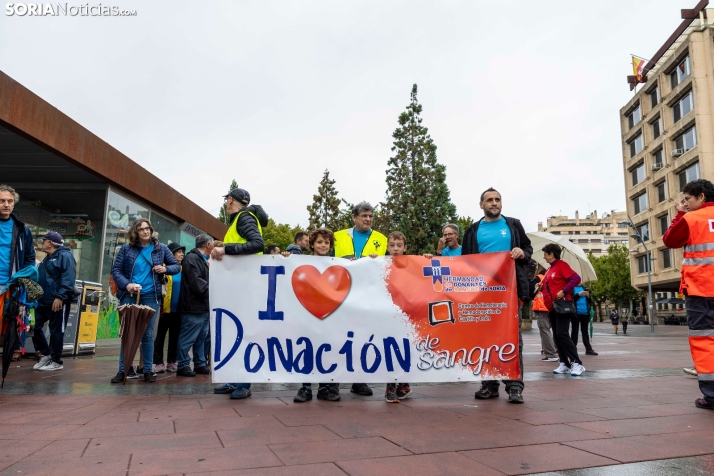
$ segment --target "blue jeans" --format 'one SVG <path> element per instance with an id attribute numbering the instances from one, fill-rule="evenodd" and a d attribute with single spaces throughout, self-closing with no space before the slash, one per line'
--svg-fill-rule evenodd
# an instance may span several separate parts
<path id="1" fill-rule="evenodd" d="M 181 329 L 179 336 L 177 362 L 178 369 L 189 367 L 191 360 L 188 353 L 191 348 L 193 349 L 193 355 L 194 369 L 201 367 L 206 366 L 207 362 L 204 347 L 206 336 L 209 331 L 209 313 L 181 313 L 182 318 Z"/>
<path id="2" fill-rule="evenodd" d="M 154 328 L 156 320 L 158 317 L 159 305 L 153 292 L 147 295 L 142 294 L 140 298 L 140 304 L 151 307 L 155 312 L 141 340 L 141 348 L 143 359 L 142 365 L 145 372 L 152 372 L 154 344 Z M 126 293 L 124 297 L 120 300 L 120 305 L 127 304 L 136 304 L 136 298 Z M 119 363 L 119 372 L 125 372 L 125 364 L 123 360 L 122 349 L 123 346 L 120 346 Z"/>

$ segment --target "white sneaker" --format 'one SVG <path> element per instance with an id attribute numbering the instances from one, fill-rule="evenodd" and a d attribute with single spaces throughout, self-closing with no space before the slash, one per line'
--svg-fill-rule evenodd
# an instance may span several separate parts
<path id="1" fill-rule="evenodd" d="M 553 373 L 558 374 L 566 374 L 571 372 L 571 370 L 568 366 L 561 362 L 558 368 L 554 370 L 553 369 Z"/>
<path id="2" fill-rule="evenodd" d="M 574 376 L 578 376 L 580 375 L 586 370 L 583 365 L 575 363 L 572 366 L 571 375 Z"/>
<path id="3" fill-rule="evenodd" d="M 682 369 L 684 373 L 694 376 L 698 376 L 698 375 L 697 371 L 693 368 L 684 368 Z"/>
<path id="4" fill-rule="evenodd" d="M 51 361 L 51 356 L 45 356 L 41 357 L 38 363 L 33 366 L 34 371 L 35 370 L 39 370 L 46 365 Z"/>
<path id="5" fill-rule="evenodd" d="M 45 371 L 51 371 L 63 369 L 63 365 L 55 362 L 50 362 L 38 370 Z"/>

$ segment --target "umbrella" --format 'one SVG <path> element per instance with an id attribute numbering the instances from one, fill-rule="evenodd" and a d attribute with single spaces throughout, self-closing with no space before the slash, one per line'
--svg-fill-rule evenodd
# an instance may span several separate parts
<path id="1" fill-rule="evenodd" d="M 664 299 L 657 300 L 656 303 L 659 304 L 685 304 L 685 300 L 677 298 L 662 298 Z"/>
<path id="2" fill-rule="evenodd" d="M 122 351 L 122 355 L 125 365 L 131 365 L 141 342 L 143 336 L 155 312 L 153 308 L 145 305 L 139 305 L 140 291 L 137 294 L 137 304 L 130 304 L 119 306 L 117 309 L 120 319 L 120 332 Z M 125 373 L 124 384 L 126 383 L 126 371 Z"/>
<path id="3" fill-rule="evenodd" d="M 526 234 L 531 241 L 534 252 L 532 258 L 541 265 L 547 268 L 549 265 L 545 260 L 542 253 L 538 253 L 546 244 L 553 243 L 560 245 L 563 249 L 561 259 L 570 265 L 570 266 L 581 278 L 583 283 L 598 280 L 595 271 L 587 256 L 581 248 L 569 241 L 566 237 L 554 235 L 546 232 L 531 232 Z"/>

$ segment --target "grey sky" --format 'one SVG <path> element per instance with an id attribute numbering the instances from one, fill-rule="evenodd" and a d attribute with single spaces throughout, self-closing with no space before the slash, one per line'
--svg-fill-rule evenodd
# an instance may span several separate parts
<path id="1" fill-rule="evenodd" d="M 447 181 L 459 215 L 481 216 L 477 195 L 490 185 L 502 191 L 505 214 L 520 217 L 529 231 L 552 214 L 625 209 L 618 110 L 631 96 L 625 77 L 631 73 L 630 53 L 650 58 L 680 23 L 679 9 L 694 7 L 696 0 L 609 1 L 450 1 L 289 1 L 165 1 L 137 2 L 104 0 L 102 4 L 137 10 L 137 17 L 16 17 L 0 16 L 0 69 L 215 215 L 233 177 L 278 222 L 307 225 L 307 207 L 325 168 L 329 168 L 342 198 L 355 202 L 384 200 L 387 162 L 398 117 L 408 103 L 412 83 L 418 83 L 424 122 L 436 144 L 439 161 L 447 166 Z"/>

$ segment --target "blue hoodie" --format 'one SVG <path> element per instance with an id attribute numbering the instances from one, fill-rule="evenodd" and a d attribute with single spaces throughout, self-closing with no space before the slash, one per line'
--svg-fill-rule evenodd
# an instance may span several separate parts
<path id="1" fill-rule="evenodd" d="M 66 246 L 62 246 L 50 255 L 47 255 L 38 267 L 39 273 L 39 283 L 44 292 L 43 296 L 38 300 L 38 305 L 43 306 L 51 306 L 54 299 L 58 298 L 65 302 L 69 301 L 74 298 L 74 292 L 76 276 L 76 263 L 70 248 Z"/>

